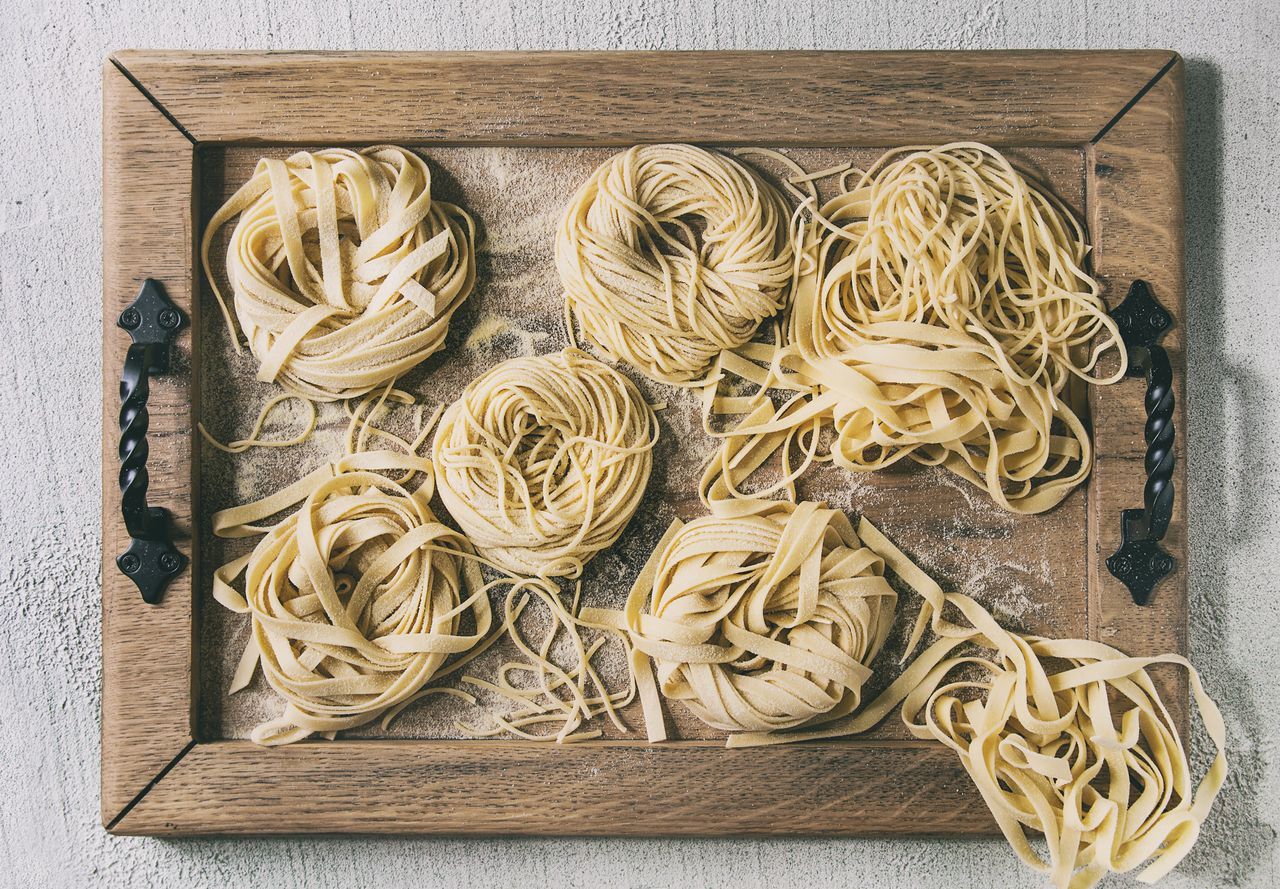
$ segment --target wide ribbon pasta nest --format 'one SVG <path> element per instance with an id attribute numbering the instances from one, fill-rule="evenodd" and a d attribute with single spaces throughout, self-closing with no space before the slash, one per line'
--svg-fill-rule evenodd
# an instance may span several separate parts
<path id="1" fill-rule="evenodd" d="M 466 538 L 437 520 L 429 505 L 433 488 L 430 462 L 411 455 L 382 450 L 352 454 L 318 469 L 269 498 L 216 513 L 212 530 L 222 537 L 264 536 L 251 553 L 224 566 L 215 575 L 214 596 L 223 606 L 252 616 L 251 636 L 230 691 L 245 687 L 259 664 L 268 683 L 286 702 L 282 715 L 255 728 L 251 740 L 268 745 L 290 743 L 316 733 L 327 734 L 365 724 L 413 698 L 437 675 L 448 656 L 468 651 L 488 634 L 492 621 L 488 592 Z M 424 481 L 413 491 L 382 473 L 420 474 Z M 298 509 L 271 527 L 258 526 L 257 522 L 300 503 Z M 245 593 L 238 593 L 231 584 L 243 572 Z"/>
<path id="2" fill-rule="evenodd" d="M 634 659 L 651 741 L 666 737 L 646 656 L 654 658 L 658 687 L 666 698 L 680 701 L 708 725 L 727 731 L 773 731 L 839 718 L 857 709 L 874 660 L 892 625 L 897 596 L 884 577 L 884 561 L 863 544 L 843 513 L 816 505 L 760 502 L 723 505 L 716 514 L 671 527 L 630 594 L 623 619 L 636 651 Z"/>
<path id="3" fill-rule="evenodd" d="M 917 738 L 938 740 L 956 753 L 1016 854 L 1029 866 L 1048 873 L 1058 889 L 1086 889 L 1108 873 L 1143 868 L 1137 878 L 1150 883 L 1169 872 L 1189 851 L 1227 775 L 1225 723 L 1189 661 L 1175 654 L 1131 658 L 1107 644 L 1082 639 L 1053 639 L 1007 632 L 978 601 L 959 593 L 946 593 L 865 518 L 857 528 L 862 541 L 884 559 L 887 569 L 920 593 L 924 600 L 903 660 L 915 651 L 928 630 L 937 639 L 912 659 L 894 683 L 861 710 L 818 726 L 789 731 L 739 733 L 728 738 L 730 748 L 852 736 L 871 729 L 898 707 L 908 729 Z M 1197 784 L 1186 748 L 1148 670 L 1163 664 L 1187 670 L 1193 697 L 1216 754 Z M 1050 859 L 1044 862 L 1029 840 L 1031 832 L 1044 835 Z"/>
<path id="4" fill-rule="evenodd" d="M 209 250 L 215 233 L 236 215 L 240 217 L 231 235 L 225 268 L 234 293 L 234 312 L 251 352 L 260 361 L 259 380 L 277 382 L 290 393 L 325 402 L 362 395 L 412 369 L 443 346 L 451 317 L 475 284 L 475 223 L 462 208 L 432 198 L 431 173 L 425 161 L 403 148 L 383 145 L 356 151 L 336 148 L 260 160 L 252 177 L 212 216 L 200 244 L 203 265 L 233 338 L 235 327 L 209 265 Z"/>

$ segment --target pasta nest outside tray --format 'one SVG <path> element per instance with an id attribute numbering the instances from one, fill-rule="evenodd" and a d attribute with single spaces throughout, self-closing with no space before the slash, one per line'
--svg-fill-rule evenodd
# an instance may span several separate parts
<path id="1" fill-rule="evenodd" d="M 869 665 L 883 646 L 893 621 L 897 595 L 884 577 L 884 560 L 862 543 L 845 514 L 808 502 L 799 503 L 720 504 L 717 513 L 671 529 L 627 602 L 626 621 L 639 659 L 637 673 L 648 676 L 644 655 L 653 658 L 662 695 L 680 701 L 709 726 L 728 731 L 773 731 L 835 719 L 857 710 L 871 672 Z M 660 711 L 655 705 L 645 709 L 651 736 L 663 737 Z"/>
<path id="2" fill-rule="evenodd" d="M 627 362 L 654 379 L 675 384 L 693 383 L 705 375 L 718 352 L 748 342 L 761 323 L 781 309 L 790 281 L 793 259 L 788 230 L 789 211 L 780 194 L 749 168 L 732 158 L 686 144 L 636 146 L 603 163 L 574 195 L 562 219 L 556 238 L 556 265 L 565 290 L 566 312 L 577 320 L 585 337 L 615 359 Z"/>
<path id="3" fill-rule="evenodd" d="M 227 275 L 234 292 L 234 312 L 252 353 L 260 361 L 259 380 L 277 382 L 290 393 L 321 401 L 360 396 L 410 370 L 443 346 L 451 316 L 475 286 L 475 221 L 459 207 L 433 198 L 431 172 L 423 158 L 397 146 L 376 146 L 359 151 L 340 149 L 296 153 L 287 159 L 261 158 L 252 177 L 212 217 L 201 243 L 202 260 L 229 329 L 235 331 L 223 297 L 209 270 L 209 250 L 214 233 L 239 213 L 227 254 Z"/>
<path id="4" fill-rule="evenodd" d="M 652 449 L 658 438 L 657 416 L 633 384 L 621 374 L 575 348 L 548 355 L 507 360 L 472 382 L 440 419 L 433 445 L 439 491 L 445 506 L 481 554 L 505 570 L 524 577 L 579 577 L 585 562 L 617 540 L 642 500 L 652 466 Z"/>
<path id="5" fill-rule="evenodd" d="M 435 677 L 449 656 L 466 652 L 483 639 L 493 624 L 487 590 L 468 542 L 461 534 L 439 522 L 428 505 L 432 494 L 430 461 L 405 454 L 375 451 L 350 455 L 324 466 L 269 498 L 215 514 L 213 532 L 226 538 L 266 533 L 251 553 L 224 566 L 215 574 L 214 595 L 223 606 L 252 616 L 251 638 L 230 691 L 245 687 L 260 661 L 266 681 L 287 702 L 281 717 L 258 726 L 250 737 L 258 744 L 283 744 L 364 724 L 412 698 Z M 382 472 L 420 473 L 426 481 L 411 491 Z M 257 522 L 300 501 L 300 508 L 273 526 L 261 527 Z M 242 596 L 229 584 L 243 571 L 246 594 Z"/>

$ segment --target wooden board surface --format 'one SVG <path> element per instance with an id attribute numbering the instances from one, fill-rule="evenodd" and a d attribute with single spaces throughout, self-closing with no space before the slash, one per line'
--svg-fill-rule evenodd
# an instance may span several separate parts
<path id="1" fill-rule="evenodd" d="M 508 144 L 529 145 L 624 145 L 645 141 L 784 143 L 797 146 L 903 144 L 908 134 L 929 132 L 932 142 L 964 138 L 1019 145 L 1081 145 L 1094 137 L 1169 62 L 1169 51 L 1120 52 L 765 52 L 291 53 L 121 52 L 115 57 L 155 102 L 167 110 L 192 139 L 200 142 Z"/>
<path id="2" fill-rule="evenodd" d="M 682 707 L 672 709 L 678 742 L 655 749 L 619 738 L 561 749 L 517 742 L 459 740 L 452 711 L 417 707 L 386 733 L 366 729 L 340 741 L 265 751 L 237 739 L 277 705 L 261 685 L 228 703 L 221 694 L 244 637 L 244 622 L 209 604 L 208 573 L 231 551 L 202 531 L 212 510 L 273 490 L 307 461 L 193 456 L 195 418 L 235 430 L 254 415 L 268 388 L 251 382 L 251 363 L 230 357 L 213 303 L 194 286 L 193 239 L 203 221 L 264 153 L 282 157 L 294 146 L 393 141 L 420 149 L 439 175 L 438 192 L 478 213 L 486 230 L 479 287 L 453 322 L 449 347 L 407 382 L 444 401 L 479 371 L 512 354 L 557 348 L 559 295 L 551 262 L 549 225 L 574 184 L 617 144 L 667 139 L 787 147 L 806 165 L 847 157 L 864 162 L 892 144 L 985 138 L 1036 171 L 1088 218 L 1112 304 L 1135 275 L 1152 280 L 1162 301 L 1181 319 L 1181 64 L 1170 53 L 198 54 L 122 53 L 105 71 L 104 622 L 103 820 L 125 833 L 245 833 L 323 830 L 431 833 L 830 834 L 985 832 L 995 828 L 954 758 L 934 745 L 908 741 L 894 719 L 864 739 L 732 753 Z M 857 478 L 829 469 L 807 478 L 805 494 L 871 517 L 942 583 L 969 592 L 1020 629 L 1103 639 L 1135 654 L 1185 649 L 1185 573 L 1163 583 L 1153 607 L 1139 610 L 1100 564 L 1118 542 L 1119 509 L 1141 500 L 1141 383 L 1130 381 L 1095 395 L 1092 405 L 1099 459 L 1092 482 L 1044 517 L 1017 518 L 1001 512 L 975 490 L 937 470 L 914 470 Z M 193 562 L 157 610 L 144 605 L 111 561 L 128 543 L 117 514 L 115 392 L 126 339 L 113 320 L 145 276 L 158 277 L 197 323 L 179 343 L 175 373 L 152 390 L 152 499 L 174 510 Z M 699 514 L 688 469 L 708 444 L 678 409 L 665 413 L 651 495 L 615 551 L 590 567 L 587 586 L 613 605 L 670 516 Z M 1185 557 L 1185 524 L 1180 501 L 1168 539 L 1172 553 Z M 472 349 L 471 336 L 496 317 L 508 332 Z M 1185 717 L 1185 686 L 1168 679 L 1174 710 Z M 1179 394 L 1183 391 L 1180 338 L 1171 344 Z M 678 69 L 688 87 L 672 100 L 668 85 Z M 163 235 L 136 222 L 172 217 Z"/>

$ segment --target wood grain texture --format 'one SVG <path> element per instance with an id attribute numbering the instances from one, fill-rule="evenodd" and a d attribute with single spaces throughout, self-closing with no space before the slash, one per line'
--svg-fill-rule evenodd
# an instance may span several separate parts
<path id="1" fill-rule="evenodd" d="M 383 141 L 473 144 L 622 145 L 643 141 L 695 141 L 701 143 L 888 146 L 915 142 L 977 139 L 1000 145 L 1080 144 L 1094 137 L 1169 59 L 1168 50 L 1130 51 L 926 52 L 352 53 L 228 53 L 120 52 L 115 57 L 197 141 L 366 143 Z"/>
<path id="2" fill-rule="evenodd" d="M 264 749 L 243 741 L 200 744 L 118 826 L 119 832 L 144 835 L 337 833 L 581 835 L 644 836 L 969 834 L 994 832 L 992 818 L 953 754 L 938 745 L 917 743 L 870 746 L 811 745 L 730 751 L 716 745 L 649 746 L 640 741 L 561 747 L 514 742 L 486 742 L 480 755 L 469 742 L 339 742 Z"/>
<path id="3" fill-rule="evenodd" d="M 136 586 L 119 571 L 113 560 L 130 545 L 120 512 L 118 478 L 119 382 L 130 337 L 115 324 L 120 312 L 134 299 L 146 277 L 159 279 L 174 302 L 190 313 L 192 281 L 190 195 L 193 189 L 192 146 L 110 62 L 104 70 L 103 165 L 104 196 L 103 241 L 104 271 L 103 312 L 103 560 L 102 564 L 103 652 L 101 814 L 105 824 L 115 818 L 191 741 L 193 599 L 190 567 L 170 583 L 160 606 L 144 604 Z M 149 502 L 171 510 L 177 546 L 190 555 L 192 476 L 190 330 L 183 330 L 174 349 L 172 373 L 152 379 L 149 398 Z"/>
<path id="4" fill-rule="evenodd" d="M 1174 315 L 1174 326 L 1161 341 L 1168 352 L 1173 371 L 1175 399 L 1175 502 L 1164 545 L 1178 562 L 1175 571 L 1158 585 L 1148 607 L 1137 606 L 1124 586 L 1109 574 L 1104 562 L 1121 544 L 1121 510 L 1141 507 L 1145 472 L 1145 379 L 1128 379 L 1104 392 L 1091 393 L 1097 458 L 1089 486 L 1091 531 L 1090 636 L 1134 655 L 1187 651 L 1186 441 L 1185 314 L 1183 254 L 1184 70 L 1180 59 L 1090 150 L 1090 224 L 1096 242 L 1095 267 L 1107 283 L 1110 305 L 1118 304 L 1135 278 L 1147 279 L 1160 303 Z M 1184 672 L 1157 668 L 1156 673 L 1167 703 L 1186 734 L 1188 691 Z"/>
<path id="5" fill-rule="evenodd" d="M 1077 192 L 1100 245 L 1098 261 L 1114 300 L 1138 263 L 1177 316 L 1181 308 L 1180 221 L 1181 119 L 1163 79 L 1092 148 L 1093 141 L 1170 60 L 1168 52 L 1113 53 L 281 54 L 122 53 L 117 57 L 145 93 L 109 68 L 106 92 L 104 367 L 104 818 L 114 817 L 192 738 L 193 633 L 201 619 L 188 572 L 170 589 L 165 606 L 149 610 L 110 562 L 121 546 L 115 491 L 115 387 L 125 340 L 115 338 L 114 316 L 147 275 L 161 278 L 172 297 L 201 321 L 192 299 L 192 196 L 235 185 L 224 167 L 244 166 L 254 153 L 224 143 L 324 144 L 393 141 L 441 152 L 440 146 L 603 146 L 671 138 L 714 144 L 883 145 L 977 137 L 1017 152 L 1052 145 L 1051 178 L 1069 202 Z M 521 742 L 342 740 L 267 751 L 238 741 L 201 740 L 112 827 L 115 832 L 152 834 L 337 832 L 765 835 L 989 832 L 995 827 L 952 754 L 935 745 L 900 741 L 890 725 L 877 740 L 732 752 L 704 739 L 653 747 L 613 740 L 558 748 Z M 1134 653 L 1185 646 L 1185 607 L 1131 610 L 1124 589 L 1099 570 L 1108 515 L 1141 500 L 1141 388 L 1135 383 L 1094 394 L 1100 457 L 1093 482 L 1046 516 L 1007 522 L 977 518 L 971 498 L 944 484 L 930 491 L 909 474 L 877 476 L 875 487 L 896 510 L 884 529 L 946 584 L 975 568 L 997 573 L 1034 546 L 1047 565 L 1042 629 L 1102 639 Z M 189 533 L 193 495 L 191 408 L 200 391 L 188 358 L 196 336 L 179 341 L 179 374 L 166 378 L 153 420 L 152 491 Z M 1169 539 L 1171 552 L 1186 557 L 1180 507 Z M 1163 238 L 1145 236 L 1150 219 L 1166 225 Z M 1174 343 L 1177 386 L 1183 392 L 1181 350 Z M 187 135 L 202 143 L 197 165 Z M 688 87 L 671 102 L 672 82 Z"/>

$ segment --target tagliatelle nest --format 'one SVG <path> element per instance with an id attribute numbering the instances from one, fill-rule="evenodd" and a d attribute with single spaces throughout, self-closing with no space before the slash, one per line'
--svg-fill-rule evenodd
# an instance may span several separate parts
<path id="1" fill-rule="evenodd" d="M 451 317 L 475 284 L 475 224 L 458 206 L 432 199 L 430 169 L 419 156 L 396 146 L 377 146 L 358 151 L 339 149 L 297 153 L 287 159 L 262 158 L 253 175 L 211 218 L 201 242 L 202 263 L 234 338 L 234 324 L 208 264 L 213 234 L 238 214 L 228 250 L 226 270 L 234 295 L 234 312 L 251 352 L 260 361 L 259 380 L 277 382 L 290 393 L 322 401 L 360 396 L 412 369 L 443 346 Z"/>
<path id="2" fill-rule="evenodd" d="M 252 552 L 217 571 L 214 596 L 226 607 L 252 616 L 251 638 L 230 691 L 244 687 L 259 664 L 268 683 L 287 702 L 281 717 L 258 726 L 251 736 L 256 743 L 279 744 L 362 725 L 416 696 L 451 656 L 468 651 L 488 633 L 492 620 L 488 594 L 466 538 L 437 521 L 428 504 L 432 494 L 430 462 L 405 454 L 377 451 L 349 455 L 317 470 L 269 498 L 215 515 L 214 532 L 227 538 L 266 533 Z M 421 473 L 425 482 L 413 491 L 383 475 L 383 471 Z M 297 510 L 267 530 L 253 523 L 300 502 Z M 244 596 L 230 585 L 243 572 Z M 472 632 L 463 632 L 463 614 L 472 614 Z"/>
<path id="3" fill-rule="evenodd" d="M 876 657 L 892 624 L 897 596 L 884 577 L 884 560 L 863 544 L 843 513 L 816 504 L 761 503 L 737 505 L 670 530 L 628 602 L 625 619 L 636 650 L 654 659 L 658 686 L 665 697 L 682 703 L 707 724 L 726 731 L 771 731 L 833 720 L 856 710 Z M 661 714 L 653 709 L 645 711 L 651 737 L 661 737 Z"/>

